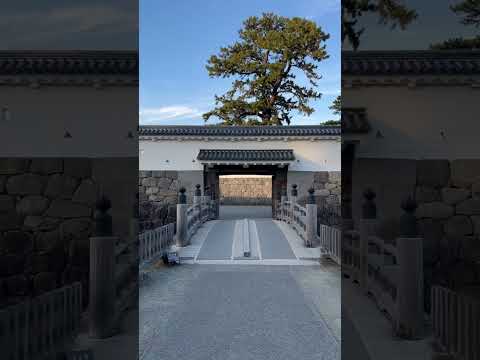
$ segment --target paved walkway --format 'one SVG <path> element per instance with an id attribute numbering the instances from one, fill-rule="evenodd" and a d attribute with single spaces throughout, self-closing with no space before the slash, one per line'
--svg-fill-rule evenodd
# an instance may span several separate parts
<path id="1" fill-rule="evenodd" d="M 166 359 L 189 360 L 299 360 L 340 359 L 340 300 L 339 275 L 335 268 L 321 265 L 304 266 L 181 265 L 152 272 L 140 290 L 140 360 L 161 360 Z"/>

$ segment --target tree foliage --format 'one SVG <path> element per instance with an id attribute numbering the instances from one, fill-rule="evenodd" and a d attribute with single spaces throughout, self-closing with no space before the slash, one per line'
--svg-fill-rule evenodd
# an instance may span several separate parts
<path id="1" fill-rule="evenodd" d="M 337 98 L 334 99 L 331 106 L 329 106 L 329 109 L 332 110 L 335 115 L 339 115 L 341 114 L 341 110 L 342 104 L 341 95 L 338 95 Z"/>
<path id="2" fill-rule="evenodd" d="M 465 25 L 472 25 L 476 27 L 480 27 L 480 0 L 464 0 L 454 5 L 450 6 L 451 10 L 458 15 L 461 16 L 460 22 Z M 436 50 L 451 50 L 456 49 L 473 50 L 480 49 L 480 36 L 469 38 L 463 38 L 461 37 L 448 39 L 442 42 L 430 45 L 430 48 Z"/>
<path id="3" fill-rule="evenodd" d="M 290 124 L 292 109 L 308 116 L 315 110 L 308 105 L 310 100 L 320 98 L 321 94 L 315 90 L 318 81 L 321 77 L 317 72 L 318 63 L 328 57 L 325 47 L 325 42 L 330 36 L 312 21 L 296 17 L 291 18 L 283 17 L 270 13 L 266 13 L 259 17 L 250 17 L 243 23 L 243 27 L 239 32 L 239 41 L 229 46 L 221 48 L 219 54 L 211 56 L 206 67 L 210 77 L 230 78 L 235 77 L 231 89 L 221 96 L 215 96 L 215 108 L 202 116 L 207 121 L 212 117 L 217 117 L 226 125 L 256 124 L 273 125 Z M 296 77 L 301 72 L 308 80 L 309 86 L 302 86 L 296 81 Z"/>
<path id="4" fill-rule="evenodd" d="M 392 28 L 399 26 L 402 30 L 417 17 L 417 13 L 413 10 L 407 7 L 398 0 L 343 0 L 341 13 L 342 25 L 342 43 L 347 39 L 355 51 L 360 43 L 360 38 L 365 29 L 363 27 L 358 29 L 358 22 L 359 18 L 369 13 L 378 14 L 380 23 L 384 25 L 390 24 Z"/>
<path id="5" fill-rule="evenodd" d="M 461 22 L 465 25 L 473 25 L 476 27 L 480 27 L 480 0 L 463 0 L 461 2 L 451 6 L 452 11 L 458 15 L 462 16 Z"/>
<path id="6" fill-rule="evenodd" d="M 341 121 L 339 120 L 327 120 L 329 121 L 322 122 L 321 125 L 328 126 L 337 126 L 341 125 Z"/>

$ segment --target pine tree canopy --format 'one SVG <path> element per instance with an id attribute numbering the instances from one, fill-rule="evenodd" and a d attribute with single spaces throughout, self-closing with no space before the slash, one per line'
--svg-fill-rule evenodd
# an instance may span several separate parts
<path id="1" fill-rule="evenodd" d="M 293 111 L 306 115 L 312 114 L 314 110 L 308 101 L 321 98 L 321 94 L 316 91 L 317 81 L 322 77 L 317 73 L 318 63 L 329 57 L 324 44 L 329 37 L 315 22 L 298 17 L 288 18 L 265 12 L 261 17 L 251 16 L 243 23 L 243 27 L 239 32 L 239 40 L 230 46 L 222 47 L 219 53 L 210 57 L 206 67 L 210 77 L 234 78 L 231 89 L 221 96 L 215 96 L 215 108 L 202 115 L 206 122 L 212 117 L 218 118 L 226 125 L 240 125 L 244 124 L 257 125 L 277 125 L 290 124 Z M 308 86 L 301 86 L 295 77 L 302 73 L 308 80 Z"/>

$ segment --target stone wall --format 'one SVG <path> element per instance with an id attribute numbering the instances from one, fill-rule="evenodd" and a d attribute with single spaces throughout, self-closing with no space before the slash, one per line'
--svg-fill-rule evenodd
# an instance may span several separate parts
<path id="1" fill-rule="evenodd" d="M 203 186 L 203 172 L 199 171 L 139 171 L 138 183 L 139 195 L 139 208 L 140 224 L 141 230 L 153 228 L 167 224 L 175 221 L 176 217 L 176 208 L 178 193 L 181 186 L 185 187 L 187 191 L 187 202 L 192 204 L 195 185 L 199 184 Z"/>
<path id="2" fill-rule="evenodd" d="M 396 159 L 357 159 L 353 174 L 354 220 L 357 224 L 361 214 L 361 207 L 363 203 L 362 193 L 365 188 L 370 187 L 376 192 L 377 216 L 380 221 L 381 236 L 388 240 L 392 240 L 399 235 L 399 219 L 402 213 L 401 202 L 408 196 L 415 198 L 418 204 L 416 212 L 419 233 L 424 239 L 424 255 L 427 277 L 432 277 L 428 282 L 436 282 L 433 277 L 450 278 L 452 282 L 480 283 L 480 201 L 480 160 L 418 160 Z M 442 276 L 438 275 L 438 271 L 445 272 Z"/>
<path id="3" fill-rule="evenodd" d="M 221 176 L 219 180 L 220 192 L 220 199 L 222 204 L 270 204 L 272 195 L 272 180 L 270 176 L 244 177 L 227 177 Z"/>
<path id="4" fill-rule="evenodd" d="M 297 184 L 298 188 L 298 202 L 303 205 L 305 204 L 308 194 L 308 190 L 313 187 L 315 191 L 315 196 L 319 202 L 329 199 L 331 201 L 340 201 L 341 189 L 341 171 L 322 171 L 318 172 L 288 172 L 288 195 L 290 196 L 291 189 L 293 184 Z"/>
<path id="5" fill-rule="evenodd" d="M 63 159 L 50 158 L 24 159 L 0 159 L 0 306 L 16 303 L 24 299 L 75 281 L 81 281 L 84 288 L 88 288 L 89 248 L 89 238 L 93 230 L 93 211 L 99 188 L 92 177 L 92 164 L 90 160 L 77 158 Z"/>

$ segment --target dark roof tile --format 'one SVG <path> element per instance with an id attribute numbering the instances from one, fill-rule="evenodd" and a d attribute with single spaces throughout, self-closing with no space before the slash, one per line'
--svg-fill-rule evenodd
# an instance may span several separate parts
<path id="1" fill-rule="evenodd" d="M 293 150 L 289 149 L 273 150 L 235 150 L 227 149 L 209 150 L 201 149 L 197 157 L 198 160 L 203 161 L 256 161 L 260 162 L 265 161 L 291 161 L 295 160 Z"/>

